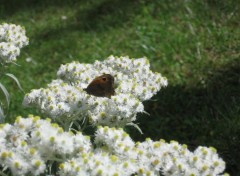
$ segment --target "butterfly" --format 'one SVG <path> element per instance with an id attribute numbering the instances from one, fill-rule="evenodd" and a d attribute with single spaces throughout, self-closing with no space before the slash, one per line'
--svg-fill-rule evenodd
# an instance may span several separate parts
<path id="1" fill-rule="evenodd" d="M 111 96 L 115 94 L 114 87 L 114 77 L 112 75 L 108 74 L 104 74 L 102 75 L 97 77 L 88 85 L 86 89 L 84 89 L 88 94 L 93 95 L 99 97 L 106 97 L 111 98 Z"/>

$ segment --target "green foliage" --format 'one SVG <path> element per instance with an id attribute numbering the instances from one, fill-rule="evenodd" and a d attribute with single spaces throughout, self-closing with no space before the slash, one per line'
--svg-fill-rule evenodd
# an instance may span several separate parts
<path id="1" fill-rule="evenodd" d="M 149 58 L 153 69 L 167 77 L 170 85 L 153 98 L 157 101 L 146 102 L 146 111 L 150 113 L 150 117 L 144 115 L 137 121 L 144 134 L 140 135 L 135 129 L 127 129 L 134 132 L 133 137 L 139 140 L 148 137 L 155 139 L 163 138 L 167 140 L 176 140 L 185 143 L 194 148 L 199 145 L 214 146 L 227 163 L 227 170 L 230 174 L 235 175 L 240 172 L 238 165 L 240 138 L 240 88 L 240 57 L 239 53 L 240 41 L 240 13 L 240 5 L 237 1 L 231 0 L 227 1 L 209 0 L 186 1 L 182 0 L 173 1 L 149 0 L 91 0 L 87 1 L 67 0 L 62 1 L 58 0 L 31 0 L 13 1 L 2 0 L 0 8 L 0 22 L 5 22 L 18 24 L 25 26 L 30 42 L 29 46 L 22 49 L 21 54 L 17 63 L 22 66 L 11 65 L 9 72 L 15 75 L 20 82 L 25 92 L 29 92 L 31 89 L 43 87 L 52 80 L 56 78 L 56 72 L 60 65 L 75 60 L 92 63 L 96 59 L 102 60 L 110 55 L 128 55 L 135 58 L 145 56 Z M 33 109 L 23 109 L 21 105 L 24 95 L 10 79 L 0 81 L 7 87 L 11 96 L 11 100 L 8 121 L 13 122 L 12 118 L 18 115 L 25 116 L 29 113 L 42 114 Z M 29 57 L 30 62 L 25 61 Z"/>

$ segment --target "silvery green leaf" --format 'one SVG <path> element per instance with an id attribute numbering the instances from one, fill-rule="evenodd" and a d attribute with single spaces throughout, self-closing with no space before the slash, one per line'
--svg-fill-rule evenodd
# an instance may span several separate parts
<path id="1" fill-rule="evenodd" d="M 142 135 L 143 133 L 139 126 L 138 125 L 131 122 L 129 123 L 127 123 L 127 125 L 135 127 Z"/>
<path id="2" fill-rule="evenodd" d="M 2 170 L 3 172 L 7 170 L 8 168 L 6 165 Z M 2 175 L 5 176 L 5 174 Z"/>
<path id="3" fill-rule="evenodd" d="M 6 73 L 5 75 L 13 79 L 16 83 L 21 91 L 24 92 L 20 83 L 17 78 L 17 76 L 16 78 L 13 74 L 9 73 Z"/>
<path id="4" fill-rule="evenodd" d="M 5 120 L 5 116 L 2 108 L 0 105 L 0 123 L 4 123 Z"/>
<path id="5" fill-rule="evenodd" d="M 12 61 L 11 63 L 18 66 L 22 66 L 18 64 L 17 63 Z"/>
<path id="6" fill-rule="evenodd" d="M 0 88 L 4 94 L 5 95 L 8 107 L 9 107 L 10 103 L 10 96 L 7 90 L 3 84 L 1 82 L 0 84 Z"/>

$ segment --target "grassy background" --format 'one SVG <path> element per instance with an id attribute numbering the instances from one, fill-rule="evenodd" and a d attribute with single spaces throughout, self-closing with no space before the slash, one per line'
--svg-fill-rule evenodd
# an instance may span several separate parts
<path id="1" fill-rule="evenodd" d="M 137 122 L 145 134 L 141 135 L 134 129 L 130 129 L 132 136 L 135 140 L 142 140 L 148 137 L 157 140 L 161 138 L 168 140 L 176 140 L 182 143 L 186 143 L 193 150 L 199 145 L 214 146 L 227 163 L 227 170 L 232 176 L 240 173 L 239 163 L 240 159 L 240 20 L 240 2 L 233 0 L 169 0 L 165 1 L 157 0 L 90 0 L 86 1 L 78 0 L 20 0 L 0 0 L 0 22 L 19 24 L 25 26 L 30 41 L 30 45 L 22 49 L 18 62 L 19 66 L 13 65 L 9 66 L 9 71 L 18 77 L 25 91 L 29 93 L 30 89 L 43 87 L 52 80 L 56 78 L 56 72 L 60 65 L 74 60 L 91 63 L 96 59 L 101 60 L 110 55 L 122 56 L 127 55 L 134 58 L 145 56 L 149 58 L 153 70 L 161 73 L 169 79 L 169 86 L 161 91 L 150 101 L 145 103 L 146 110 L 151 116 L 141 115 Z M 24 109 L 21 105 L 24 95 L 10 79 L 2 78 L 1 82 L 7 87 L 12 96 L 12 100 L 7 121 L 12 123 L 17 115 L 26 115 L 30 113 L 41 114 L 34 109 Z M 32 58 L 31 62 L 25 61 L 28 57 Z M 64 15 L 67 19 L 63 20 Z"/>

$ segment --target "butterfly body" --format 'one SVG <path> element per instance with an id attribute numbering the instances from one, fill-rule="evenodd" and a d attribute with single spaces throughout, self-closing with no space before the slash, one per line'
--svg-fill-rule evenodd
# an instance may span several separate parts
<path id="1" fill-rule="evenodd" d="M 95 78 L 87 87 L 88 88 L 84 89 L 88 94 L 93 95 L 99 97 L 106 97 L 111 98 L 111 96 L 115 94 L 114 87 L 114 77 L 112 75 L 108 74 L 104 74 L 100 76 Z"/>

